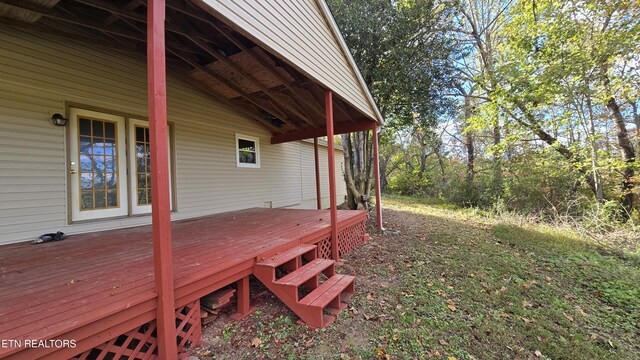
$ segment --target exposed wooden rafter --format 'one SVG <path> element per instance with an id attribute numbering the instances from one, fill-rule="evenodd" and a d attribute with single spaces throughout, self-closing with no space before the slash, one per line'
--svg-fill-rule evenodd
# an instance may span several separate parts
<path id="1" fill-rule="evenodd" d="M 307 129 L 302 131 L 282 134 L 280 135 L 274 135 L 271 140 L 271 144 L 278 144 L 298 140 L 309 139 L 319 137 L 327 136 L 327 128 L 323 126 L 315 129 Z M 335 135 L 359 131 L 372 130 L 377 124 L 371 120 L 364 119 L 356 122 L 346 122 L 334 124 L 334 133 Z"/>
<path id="2" fill-rule="evenodd" d="M 314 127 L 318 126 L 294 106 L 286 106 L 263 84 L 250 73 L 233 62 L 220 50 L 211 46 L 204 40 L 198 36 L 193 36 L 201 31 L 194 31 L 188 22 L 181 22 L 181 27 L 171 24 L 167 24 L 166 31 L 177 34 L 186 39 L 208 54 L 224 64 L 236 73 L 259 88 L 266 96 L 270 98 L 273 106 L 271 110 L 275 109 L 277 114 L 283 121 L 287 122 L 285 114 L 287 110 L 291 112 L 308 124 Z M 100 0 L 74 0 L 80 3 L 110 12 L 115 15 L 124 17 L 141 22 L 145 22 L 145 18 L 134 12 L 115 6 L 108 2 Z M 230 87 L 230 81 L 218 76 L 217 80 Z M 233 89 L 239 93 L 244 93 Z"/>
<path id="3" fill-rule="evenodd" d="M 255 111 L 253 112 L 247 110 L 246 107 L 252 104 L 242 104 L 242 106 L 236 101 L 230 100 L 213 90 L 207 87 L 203 83 L 199 82 L 194 79 L 188 79 L 188 81 L 197 88 L 201 89 L 204 92 L 210 94 L 217 100 L 222 102 L 230 106 L 235 110 L 257 121 L 263 125 L 267 128 L 273 133 L 281 134 L 283 133 L 283 129 L 276 126 L 260 116 L 261 115 L 257 115 Z"/>
<path id="4" fill-rule="evenodd" d="M 285 87 L 288 91 L 288 94 L 306 105 L 317 115 L 322 119 L 325 115 L 320 104 L 311 102 L 297 94 L 300 88 L 292 85 L 277 72 L 276 69 L 269 66 L 264 62 L 236 36 L 233 33 L 230 29 L 223 29 L 218 25 L 212 21 L 200 15 L 178 3 L 172 3 L 167 5 L 171 9 L 181 12 L 190 17 L 210 26 L 211 28 L 224 36 L 232 43 L 247 54 L 254 59 L 255 62 L 282 82 Z"/>
<path id="5" fill-rule="evenodd" d="M 167 0 L 166 38 L 168 70 L 263 125 L 278 139 L 303 138 L 299 136 L 324 133 L 324 88 L 301 73 L 282 59 L 264 49 L 225 23 L 209 10 L 203 9 L 197 1 L 187 0 Z M 147 2 L 143 0 L 125 0 L 114 2 L 103 0 L 53 0 L 49 3 L 18 0 L 0 0 L 0 10 L 3 6 L 12 13 L 24 13 L 25 20 L 0 14 L 0 23 L 43 31 L 113 48 L 117 51 L 142 54 L 146 43 L 146 18 Z M 358 111 L 336 97 L 334 101 L 336 130 L 358 127 L 361 123 Z M 354 125 L 345 127 L 345 122 Z"/>
<path id="6" fill-rule="evenodd" d="M 174 55 L 178 57 L 190 65 L 195 69 L 205 73 L 208 76 L 224 84 L 236 92 L 251 103 L 259 107 L 263 108 L 267 111 L 273 114 L 284 117 L 284 114 L 279 109 L 271 107 L 270 105 L 256 99 L 245 92 L 237 86 L 223 78 L 207 67 L 198 64 L 196 60 L 183 53 L 169 48 L 168 50 Z M 290 124 L 289 120 L 283 119 L 281 120 L 285 123 Z M 226 97 L 220 94 L 224 99 L 228 97 Z M 214 92 L 216 90 L 210 89 Z"/>

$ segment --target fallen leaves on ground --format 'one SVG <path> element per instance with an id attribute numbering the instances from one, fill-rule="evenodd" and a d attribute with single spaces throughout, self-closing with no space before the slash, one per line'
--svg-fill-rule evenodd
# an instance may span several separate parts
<path id="1" fill-rule="evenodd" d="M 573 316 L 570 315 L 563 312 L 563 314 L 569 321 L 573 322 L 574 320 Z"/>
<path id="2" fill-rule="evenodd" d="M 251 346 L 254 347 L 258 347 L 262 344 L 262 340 L 260 338 L 256 337 L 254 337 L 251 341 Z"/>

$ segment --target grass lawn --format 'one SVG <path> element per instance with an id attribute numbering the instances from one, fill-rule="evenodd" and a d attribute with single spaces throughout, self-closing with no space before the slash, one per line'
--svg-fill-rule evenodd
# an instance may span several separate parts
<path id="1" fill-rule="evenodd" d="M 205 345 L 193 353 L 202 359 L 213 358 L 252 359 L 256 358 L 293 359 L 303 358 L 382 359 L 442 358 L 447 359 L 640 359 L 640 261 L 638 255 L 613 253 L 547 227 L 516 227 L 469 211 L 422 199 L 388 197 L 384 199 L 384 225 L 393 231 L 383 235 L 372 232 L 373 239 L 346 258 L 337 271 L 356 274 L 356 293 L 349 308 L 328 328 L 316 332 L 295 324 L 296 316 L 266 291 L 255 297 L 256 311 L 244 320 L 235 323 L 222 316 L 205 330 Z"/>

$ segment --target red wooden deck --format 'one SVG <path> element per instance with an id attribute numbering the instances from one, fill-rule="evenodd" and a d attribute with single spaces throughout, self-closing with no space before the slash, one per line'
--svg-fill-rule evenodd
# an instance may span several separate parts
<path id="1" fill-rule="evenodd" d="M 154 319 L 157 297 L 154 287 L 151 230 L 150 226 L 137 227 L 70 236 L 66 240 L 38 245 L 20 244 L 0 246 L 0 340 L 49 339 L 73 339 L 78 343 L 75 348 L 62 350 L 47 348 L 18 348 L 5 343 L 0 348 L 0 357 L 34 359 L 55 353 L 56 358 L 70 357 Z M 176 307 L 182 306 L 251 274 L 256 261 L 302 243 L 317 243 L 331 235 L 329 210 L 250 209 L 172 223 Z M 338 211 L 339 231 L 364 221 L 366 213 L 362 211 Z"/>

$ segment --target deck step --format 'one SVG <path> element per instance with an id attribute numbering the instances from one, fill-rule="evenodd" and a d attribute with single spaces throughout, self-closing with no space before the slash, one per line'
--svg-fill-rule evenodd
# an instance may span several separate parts
<path id="1" fill-rule="evenodd" d="M 333 322 L 340 311 L 345 308 L 354 291 L 355 276 L 335 275 L 335 260 L 317 258 L 317 245 L 302 244 L 259 262 L 254 265 L 253 274 L 282 301 L 302 319 L 300 320 L 310 327 L 318 329 L 325 327 Z M 302 286 L 310 292 L 300 300 Z M 327 280 L 320 284 L 320 272 L 326 276 Z M 280 278 L 276 276 L 283 271 L 288 273 Z M 303 266 L 303 259 L 309 261 Z"/>
<path id="2" fill-rule="evenodd" d="M 328 305 L 332 305 L 332 301 L 335 305 L 339 305 L 343 300 L 342 294 L 347 290 L 347 300 L 353 292 L 353 286 L 355 279 L 355 277 L 347 275 L 334 275 L 302 299 L 300 301 L 301 305 L 324 308 Z M 337 306 L 330 306 L 335 308 Z"/>
<path id="3" fill-rule="evenodd" d="M 256 265 L 274 267 L 274 268 L 284 264 L 298 257 L 317 249 L 317 245 L 303 244 L 305 245 L 300 245 L 281 253 L 266 259 L 256 264 Z"/>
<path id="4" fill-rule="evenodd" d="M 303 284 L 335 264 L 335 260 L 321 259 L 315 259 L 301 267 L 294 272 L 290 273 L 276 281 L 276 285 L 277 284 L 292 286 L 299 286 Z"/>

